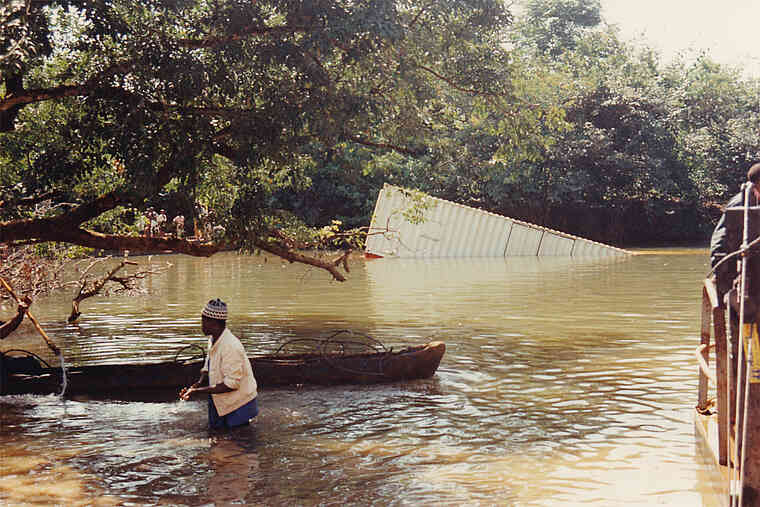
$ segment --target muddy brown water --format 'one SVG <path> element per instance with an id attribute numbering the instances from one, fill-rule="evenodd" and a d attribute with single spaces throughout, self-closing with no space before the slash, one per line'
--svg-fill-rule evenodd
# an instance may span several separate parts
<path id="1" fill-rule="evenodd" d="M 299 387 L 261 390 L 261 413 L 255 426 L 226 433 L 208 433 L 204 401 L 148 402 L 42 396 L 0 396 L 0 504 L 49 505 L 551 505 L 702 505 L 704 466 L 696 454 L 692 414 L 697 388 L 694 350 L 698 343 L 701 282 L 708 269 L 705 249 L 647 251 L 622 259 L 509 258 L 505 259 L 353 260 L 347 283 L 332 282 L 324 272 L 267 258 L 220 254 L 206 260 L 180 256 L 153 256 L 149 262 L 173 264 L 168 271 L 150 282 L 150 295 L 87 300 L 78 326 L 64 324 L 69 308 L 59 299 L 35 302 L 33 309 L 70 364 L 144 362 L 171 359 L 180 347 L 206 342 L 199 332 L 199 311 L 207 299 L 218 296 L 230 303 L 230 326 L 252 354 L 269 353 L 291 338 L 328 335 L 338 329 L 349 329 L 395 348 L 436 339 L 447 342 L 447 352 L 436 375 L 432 379 L 373 386 Z M 28 326 L 0 343 L 0 351 L 19 347 L 50 358 Z M 13 312 L 7 307 L 0 309 L 0 319 Z"/>

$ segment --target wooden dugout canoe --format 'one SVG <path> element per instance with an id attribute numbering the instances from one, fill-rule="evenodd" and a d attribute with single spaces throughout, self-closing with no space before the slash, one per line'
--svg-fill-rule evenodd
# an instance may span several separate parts
<path id="1" fill-rule="evenodd" d="M 434 375 L 445 352 L 445 343 L 436 341 L 399 350 L 356 354 L 323 353 L 259 356 L 250 359 L 259 387 L 267 387 L 310 384 L 325 385 L 348 384 L 369 384 L 427 378 Z M 120 397 L 135 392 L 178 390 L 195 382 L 198 378 L 202 364 L 201 359 L 189 362 L 175 361 L 147 364 L 98 365 L 67 368 L 67 395 L 96 394 Z M 5 357 L 2 376 L 5 380 L 0 380 L 1 394 L 43 394 L 61 391 L 61 368 L 32 368 L 30 358 Z"/>

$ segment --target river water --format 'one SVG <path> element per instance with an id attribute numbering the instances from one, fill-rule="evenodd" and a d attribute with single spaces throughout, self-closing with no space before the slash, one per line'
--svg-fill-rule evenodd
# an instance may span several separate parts
<path id="1" fill-rule="evenodd" d="M 701 285 L 709 266 L 705 249 L 641 251 L 636 256 L 614 259 L 516 258 L 499 259 L 353 260 L 347 283 L 332 282 L 325 272 L 261 256 L 216 255 L 208 260 L 173 255 L 135 258 L 142 263 L 172 263 L 168 270 L 150 281 L 148 296 L 97 298 L 82 303 L 83 315 L 76 327 L 64 323 L 70 309 L 60 298 L 35 302 L 32 308 L 52 339 L 63 349 L 68 364 L 146 362 L 169 359 L 184 345 L 206 343 L 199 330 L 199 312 L 207 299 L 221 296 L 230 306 L 229 328 L 241 338 L 250 354 L 270 353 L 287 339 L 327 335 L 346 328 L 397 348 L 434 340 L 446 341 L 447 352 L 433 379 L 383 385 L 262 389 L 258 397 L 261 413 L 255 426 L 222 434 L 208 432 L 205 401 L 142 402 L 48 396 L 0 396 L 0 505 L 205 505 L 209 504 L 308 505 L 707 505 L 702 495 L 705 468 L 696 452 L 692 414 L 698 392 L 694 349 L 698 346 Z M 0 351 L 18 347 L 49 357 L 28 325 L 0 343 Z M 7 307 L 0 309 L 0 319 L 13 312 Z"/>

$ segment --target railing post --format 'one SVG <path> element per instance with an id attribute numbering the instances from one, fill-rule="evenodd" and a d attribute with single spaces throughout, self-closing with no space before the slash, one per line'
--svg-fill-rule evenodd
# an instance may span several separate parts
<path id="1" fill-rule="evenodd" d="M 703 287 L 702 303 L 701 326 L 701 339 L 700 343 L 702 347 L 702 356 L 706 364 L 709 365 L 709 350 L 712 319 L 712 307 L 707 287 Z M 708 376 L 698 367 L 699 373 L 698 398 L 697 409 L 701 412 L 707 411 L 708 405 Z"/>
<path id="2" fill-rule="evenodd" d="M 716 390 L 716 402 L 718 417 L 719 461 L 721 465 L 728 465 L 728 442 L 730 411 L 729 381 L 730 379 L 728 363 L 728 343 L 726 331 L 725 311 L 720 307 L 714 307 L 712 312 L 714 332 L 717 383 Z"/>
<path id="3" fill-rule="evenodd" d="M 716 380 L 716 405 L 718 420 L 718 444 L 719 464 L 728 465 L 728 435 L 731 410 L 729 391 L 730 381 L 727 352 L 728 348 L 725 311 L 720 305 L 715 282 L 711 279 L 706 279 L 703 286 L 701 343 L 709 346 L 711 323 L 715 346 Z M 707 379 L 705 375 L 700 374 L 699 381 L 699 399 L 698 406 L 704 409 L 707 403 Z M 706 345 L 703 355 L 708 355 L 708 349 Z"/>
<path id="4" fill-rule="evenodd" d="M 745 364 L 743 370 L 743 375 L 749 376 L 749 381 L 746 385 L 748 390 L 746 414 L 746 421 L 743 417 L 739 420 L 746 424 L 746 440 L 742 443 L 746 448 L 744 452 L 743 474 L 742 506 L 760 506 L 760 371 L 758 354 L 760 347 L 760 341 L 758 337 L 757 323 L 752 323 L 750 332 L 746 333 L 745 344 L 739 346 L 745 346 L 744 355 Z"/>

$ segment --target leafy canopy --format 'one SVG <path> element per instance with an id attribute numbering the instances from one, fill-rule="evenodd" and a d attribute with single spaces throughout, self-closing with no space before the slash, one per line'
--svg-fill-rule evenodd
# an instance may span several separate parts
<path id="1" fill-rule="evenodd" d="M 10 2 L 0 12 L 3 29 L 0 44 L 0 201 L 0 242 L 63 241 L 95 248 L 142 250 L 161 248 L 205 256 L 230 245 L 264 249 L 303 262 L 282 239 L 274 193 L 307 188 L 316 165 L 332 147 L 353 145 L 413 157 L 429 156 L 437 118 L 451 126 L 450 98 L 467 97 L 474 107 L 487 101 L 510 105 L 514 96 L 509 55 L 501 45 L 510 16 L 499 0 L 378 1 L 374 0 L 273 0 L 262 2 L 231 0 L 149 0 L 145 1 L 53 0 L 41 2 Z M 217 225 L 223 226 L 227 237 L 213 244 L 128 236 L 93 230 L 89 221 L 109 210 L 123 209 L 127 221 L 154 205 L 192 214 L 196 203 L 216 207 Z M 45 217 L 33 217 L 28 205 L 46 199 L 53 203 Z"/>

